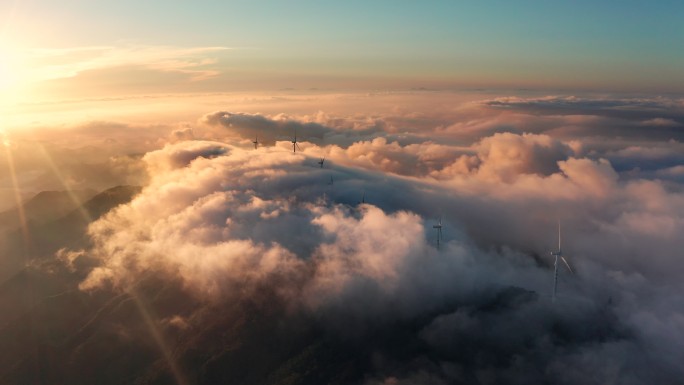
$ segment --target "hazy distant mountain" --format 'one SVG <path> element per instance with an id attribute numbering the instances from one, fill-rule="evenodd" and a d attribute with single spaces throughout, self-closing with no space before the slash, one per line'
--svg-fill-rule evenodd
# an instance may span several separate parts
<path id="1" fill-rule="evenodd" d="M 25 217 L 27 221 L 41 224 L 52 221 L 69 213 L 81 205 L 89 199 L 96 195 L 97 191 L 90 189 L 83 190 L 63 191 L 43 191 L 37 194 L 27 201 L 22 206 Z M 0 230 L 5 229 L 11 229 L 20 226 L 20 213 L 19 208 L 15 207 L 0 213 Z"/>
<path id="2" fill-rule="evenodd" d="M 0 279 L 4 279 L 20 269 L 28 260 L 43 257 L 50 256 L 62 247 L 78 247 L 83 245 L 86 240 L 85 235 L 88 224 L 118 205 L 130 201 L 134 195 L 140 192 L 141 188 L 137 186 L 117 186 L 96 194 L 89 193 L 90 199 L 86 200 L 80 205 L 75 205 L 73 199 L 65 192 L 46 192 L 38 194 L 24 205 L 26 215 L 29 219 L 27 229 L 30 246 L 27 250 L 24 244 L 24 234 L 18 219 L 18 211 L 14 209 L 3 213 L 6 225 L 2 250 L 5 257 L 0 263 Z M 89 194 L 85 191 L 80 194 L 84 197 Z M 61 203 L 65 204 L 59 207 Z"/>
<path id="3" fill-rule="evenodd" d="M 141 187 L 135 186 L 117 186 L 104 191 L 96 195 L 86 202 L 79 208 L 73 210 L 68 214 L 56 220 L 34 228 L 32 242 L 34 247 L 33 251 L 35 256 L 43 256 L 47 253 L 52 253 L 63 247 L 79 247 L 85 240 L 85 234 L 88 224 L 117 206 L 130 201 L 134 195 L 140 192 Z"/>
<path id="4" fill-rule="evenodd" d="M 69 350 L 82 334 L 89 338 L 87 324 L 96 320 L 96 315 L 107 311 L 102 306 L 111 295 L 88 295 L 78 290 L 77 286 L 82 278 L 78 273 L 72 272 L 54 258 L 47 258 L 40 262 L 21 267 L 31 259 L 51 256 L 60 248 L 83 243 L 88 224 L 113 208 L 132 199 L 142 188 L 135 186 L 117 186 L 95 195 L 91 192 L 80 192 L 77 196 L 83 198 L 89 195 L 89 199 L 76 207 L 67 192 L 45 192 L 39 194 L 24 205 L 26 215 L 31 218 L 28 228 L 32 247 L 25 251 L 21 229 L 16 228 L 8 231 L 0 282 L 0 345 L 4 347 L 0 352 L 0 384 L 61 383 L 63 369 L 47 373 L 33 370 L 38 362 L 55 362 L 64 349 Z M 1 213 L 7 225 L 18 219 L 16 209 Z"/>

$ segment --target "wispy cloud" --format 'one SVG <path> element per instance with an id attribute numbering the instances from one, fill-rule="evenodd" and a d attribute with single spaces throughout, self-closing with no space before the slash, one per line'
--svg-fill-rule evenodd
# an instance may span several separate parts
<path id="1" fill-rule="evenodd" d="M 216 66 L 218 60 L 211 55 L 231 49 L 227 47 L 214 46 L 206 47 L 186 47 L 143 45 L 117 45 L 115 46 L 96 46 L 74 47 L 58 49 L 34 49 L 23 52 L 22 61 L 25 67 L 24 75 L 28 81 L 35 82 L 39 81 L 72 77 L 87 71 L 130 66 L 165 72 L 173 72 L 188 75 L 191 80 L 202 80 L 210 78 L 220 73 Z"/>

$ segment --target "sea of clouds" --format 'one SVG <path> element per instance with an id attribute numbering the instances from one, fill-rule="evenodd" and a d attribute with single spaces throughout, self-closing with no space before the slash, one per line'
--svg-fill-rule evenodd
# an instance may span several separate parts
<path id="1" fill-rule="evenodd" d="M 421 320 L 409 336 L 421 343 L 420 353 L 383 359 L 379 350 L 364 379 L 368 384 L 457 383 L 512 383 L 607 384 L 676 383 L 684 377 L 684 280 L 684 143 L 684 101 L 671 98 L 623 98 L 550 96 L 493 98 L 452 105 L 444 103 L 422 111 L 410 111 L 406 106 L 384 114 L 262 113 L 221 110 L 207 114 L 191 127 L 175 128 L 163 142 L 151 140 L 138 158 L 126 158 L 124 169 L 139 172 L 144 190 L 129 203 L 118 207 L 89 227 L 93 248 L 61 252 L 71 264 L 89 266 L 81 291 L 126 290 L 150 275 L 175 283 L 195 299 L 195 310 L 233 301 L 249 301 L 261 306 L 277 306 L 284 320 L 296 314 L 309 314 L 317 326 L 362 345 L 368 334 L 400 321 Z M 574 271 L 559 266 L 558 299 L 551 302 L 554 265 L 550 252 L 558 250 L 558 221 L 561 225 L 563 253 Z M 173 317 L 176 324 L 193 325 L 191 311 Z M 442 218 L 444 238 L 438 250 L 434 225 Z M 299 148 L 294 153 L 291 141 L 296 132 Z"/>

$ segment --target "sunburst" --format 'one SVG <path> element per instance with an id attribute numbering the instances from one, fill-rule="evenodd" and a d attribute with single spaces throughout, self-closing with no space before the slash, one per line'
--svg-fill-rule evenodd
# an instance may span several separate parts
<path id="1" fill-rule="evenodd" d="M 12 151 L 12 146 L 10 140 L 0 132 L 3 137 L 2 141 L 3 143 L 9 172 L 13 187 L 17 212 L 19 216 L 20 224 L 20 228 L 22 233 L 24 244 L 24 252 L 28 253 L 30 241 L 29 238 L 29 230 L 23 206 L 23 202 L 20 191 L 21 191 L 16 173 Z"/>

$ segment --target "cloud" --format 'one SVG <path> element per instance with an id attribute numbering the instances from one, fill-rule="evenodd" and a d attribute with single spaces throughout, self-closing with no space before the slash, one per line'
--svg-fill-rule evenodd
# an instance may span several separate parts
<path id="1" fill-rule="evenodd" d="M 684 165 L 678 165 L 676 166 L 675 166 L 659 170 L 657 175 L 663 178 L 677 178 L 681 182 L 684 177 Z"/>
<path id="2" fill-rule="evenodd" d="M 632 145 L 613 151 L 609 151 L 605 155 L 611 162 L 617 170 L 635 172 L 639 174 L 662 170 L 684 164 L 684 144 L 673 141 L 669 142 L 643 145 Z"/>
<path id="3" fill-rule="evenodd" d="M 228 47 L 186 47 L 131 45 L 121 46 L 97 46 L 75 47 L 56 49 L 34 49 L 24 53 L 22 59 L 27 78 L 32 81 L 42 81 L 46 80 L 73 77 L 83 72 L 117 67 L 132 66 L 139 66 L 159 71 L 181 73 L 187 75 L 194 80 L 202 80 L 215 76 L 218 72 L 210 67 L 216 62 L 206 57 L 207 54 L 228 50 Z"/>
<path id="4" fill-rule="evenodd" d="M 241 138 L 253 140 L 258 137 L 266 145 L 272 145 L 279 140 L 291 140 L 297 134 L 298 140 L 314 142 L 318 144 L 331 143 L 346 147 L 360 140 L 381 136 L 404 142 L 413 138 L 409 135 L 397 136 L 384 131 L 385 126 L 381 123 L 377 122 L 371 125 L 345 124 L 340 121 L 330 120 L 324 120 L 335 125 L 329 126 L 316 122 L 303 122 L 280 115 L 272 118 L 257 114 L 234 113 L 222 111 L 218 111 L 204 116 L 200 121 L 210 126 L 220 126 L 228 129 L 230 133 Z"/>
<path id="5" fill-rule="evenodd" d="M 642 122 L 643 125 L 648 126 L 658 126 L 665 127 L 680 126 L 683 124 L 676 122 L 676 121 L 672 119 L 661 118 L 657 117 L 659 118 L 653 118 Z"/>
<path id="6" fill-rule="evenodd" d="M 178 141 L 191 140 L 195 138 L 192 127 L 186 127 L 184 128 L 180 128 L 172 131 L 170 135 L 170 139 L 173 143 L 173 141 Z"/>
<path id="7" fill-rule="evenodd" d="M 121 160 L 121 170 L 143 170 L 143 190 L 130 203 L 117 207 L 88 228 L 92 248 L 60 251 L 60 257 L 79 279 L 84 301 L 141 293 L 178 360 L 200 379 L 242 378 L 261 379 L 303 378 L 302 382 L 383 383 L 676 383 L 682 376 L 683 300 L 671 294 L 681 292 L 684 209 L 680 148 L 675 126 L 643 125 L 652 118 L 676 119 L 677 101 L 603 102 L 591 107 L 593 99 L 550 100 L 534 104 L 566 104 L 564 111 L 541 112 L 513 103 L 508 107 L 480 103 L 411 111 L 413 96 L 328 96 L 269 103 L 260 98 L 245 112 L 220 112 L 204 115 L 201 124 L 132 125 L 120 122 L 94 122 L 74 131 L 93 143 L 89 154 Z M 150 342 L 143 324 L 115 299 L 103 308 L 98 334 L 116 329 L 114 341 L 134 350 Z M 556 304 L 550 303 L 554 260 L 548 253 L 557 249 L 558 219 L 562 229 L 562 250 L 576 274 L 560 269 Z M 64 357 L 73 362 L 95 344 L 84 344 Z M 69 155 L 68 139 L 54 135 L 54 146 Z M 438 251 L 434 227 L 441 217 L 444 237 Z M 290 139 L 296 128 L 302 151 L 292 152 Z M 320 112 L 321 105 L 351 103 L 333 112 Z M 364 105 L 382 109 L 382 113 L 361 113 Z M 640 114 L 614 116 L 610 109 Z M 253 149 L 254 134 L 264 146 Z M 126 149 L 142 152 L 134 157 Z"/>
<path id="8" fill-rule="evenodd" d="M 548 96 L 539 98 L 505 97 L 482 101 L 487 106 L 498 108 L 524 110 L 547 114 L 572 115 L 591 115 L 621 117 L 626 119 L 635 118 L 647 113 L 652 114 L 662 113 L 667 116 L 656 116 L 652 118 L 660 122 L 671 116 L 681 117 L 681 101 L 676 99 L 662 98 L 593 98 L 570 96 Z"/>
<path id="9" fill-rule="evenodd" d="M 474 148 L 466 149 L 485 138 L 499 134 L 523 135 L 528 134 L 546 135 L 569 146 L 576 155 L 590 156 L 594 159 L 604 158 L 613 161 L 619 172 L 628 171 L 634 168 L 611 154 L 627 147 L 658 146 L 667 141 L 684 142 L 682 132 L 675 123 L 684 117 L 679 100 L 666 98 L 638 99 L 555 97 L 536 98 L 500 98 L 462 104 L 453 111 L 440 110 L 428 113 L 416 113 L 399 109 L 372 117 L 355 115 L 332 116 L 323 112 L 295 115 L 275 114 L 270 117 L 265 115 L 218 112 L 206 115 L 202 121 L 214 127 L 226 127 L 231 134 L 252 141 L 259 134 L 263 135 L 265 144 L 271 145 L 279 140 L 290 141 L 296 128 L 303 139 L 319 146 L 336 145 L 346 149 L 352 145 L 378 153 L 377 157 L 393 154 L 399 156 L 398 151 L 384 151 L 383 146 L 370 147 L 374 139 L 383 138 L 390 144 L 395 142 L 400 145 L 402 152 L 408 152 L 408 145 L 423 145 L 423 157 L 433 157 L 448 151 L 450 156 L 476 153 Z M 439 170 L 444 162 L 439 161 L 437 165 L 425 167 L 420 163 L 417 172 L 406 172 L 406 167 L 400 168 L 396 165 L 417 160 L 415 155 L 404 154 L 398 159 L 389 157 L 385 170 L 397 173 L 423 175 Z M 451 149 L 436 146 L 426 147 L 429 142 L 451 146 Z M 380 160 L 373 160 L 373 154 L 364 161 L 377 164 Z M 468 164 L 464 158 L 460 163 Z"/>
<path id="10" fill-rule="evenodd" d="M 492 134 L 472 146 L 477 160 L 467 172 L 441 183 L 429 176 L 408 178 L 383 172 L 372 162 L 321 169 L 307 152 L 291 154 L 276 146 L 254 150 L 245 146 L 210 141 L 181 141 L 145 155 L 151 181 L 131 203 L 120 207 L 89 227 L 94 248 L 78 258 L 93 258 L 100 263 L 80 286 L 87 291 L 111 285 L 123 289 L 151 274 L 178 283 L 202 301 L 254 300 L 260 303 L 278 302 L 314 318 L 313 325 L 353 341 L 361 357 L 373 350 L 376 358 L 367 375 L 381 382 L 409 383 L 427 378 L 437 381 L 541 381 L 554 378 L 573 383 L 611 381 L 640 383 L 654 377 L 665 383 L 680 376 L 681 309 L 684 304 L 663 292 L 681 290 L 676 252 L 683 246 L 676 236 L 683 228 L 684 197 L 658 181 L 622 179 L 606 159 L 576 158 L 570 146 L 545 135 Z M 563 218 L 563 248 L 578 274 L 574 277 L 561 271 L 560 296 L 563 306 L 552 306 L 548 299 L 552 269 L 548 251 L 554 248 L 557 216 Z M 392 353 L 390 346 L 369 337 L 383 329 L 414 342 L 417 349 L 403 358 Z M 432 222 L 439 212 L 446 217 L 444 249 L 435 250 Z M 407 149 L 381 139 L 370 144 L 389 154 Z M 360 188 L 368 191 L 366 204 L 356 205 Z M 361 142 L 335 151 L 352 152 Z M 336 175 L 334 186 L 325 184 L 330 174 Z M 463 155 L 455 154 L 451 159 L 457 163 Z M 655 362 L 665 354 L 672 359 Z"/>
<path id="11" fill-rule="evenodd" d="M 593 120 L 593 124 L 585 124 L 577 127 L 557 128 L 553 130 L 559 134 L 581 136 L 579 135 L 610 137 L 621 139 L 660 141 L 673 139 L 680 141 L 684 139 L 681 127 L 684 122 L 684 111 L 681 100 L 674 98 L 598 98 L 567 96 L 548 96 L 539 98 L 530 98 L 510 97 L 498 98 L 481 101 L 482 105 L 498 111 L 523 113 L 535 116 L 547 116 L 576 117 Z"/>
<path id="12" fill-rule="evenodd" d="M 510 181 L 518 175 L 523 174 L 533 174 L 550 175 L 557 170 L 557 162 L 567 158 L 573 151 L 569 146 L 553 139 L 546 135 L 533 135 L 529 134 L 517 135 L 506 133 L 502 133 L 485 138 L 475 146 L 481 163 L 477 173 L 486 176 L 496 176 L 505 182 Z"/>
<path id="13" fill-rule="evenodd" d="M 19 184 L 16 188 L 23 194 L 33 195 L 45 190 L 88 189 L 102 190 L 119 185 L 140 185 L 146 182 L 148 177 L 145 164 L 141 161 L 142 155 L 166 142 L 170 126 L 146 124 L 132 124 L 108 121 L 93 121 L 82 124 L 63 127 L 45 126 L 22 130 L 14 130 L 3 135 L 9 144 L 0 149 L 0 166 L 6 171 L 0 174 L 0 186 L 14 188 L 9 172 L 8 162 L 13 162 L 13 169 Z"/>
<path id="14" fill-rule="evenodd" d="M 314 139 L 322 139 L 324 135 L 334 131 L 317 123 L 301 123 L 290 120 L 277 121 L 260 115 L 254 115 L 239 113 L 234 113 L 219 111 L 205 116 L 201 119 L 206 123 L 210 125 L 221 125 L 229 129 L 241 137 L 249 138 L 253 138 L 261 134 L 263 143 L 269 145 L 274 144 L 277 138 L 285 139 L 294 137 L 295 129 L 299 131 L 298 135 L 301 140 Z"/>
<path id="15" fill-rule="evenodd" d="M 568 177 L 572 181 L 586 192 L 598 196 L 607 196 L 610 192 L 614 191 L 618 178 L 617 174 L 606 160 L 602 159 L 597 162 L 593 162 L 587 159 L 570 159 L 559 164 L 561 169 Z"/>
<path id="16" fill-rule="evenodd" d="M 326 157 L 340 164 L 375 169 L 396 174 L 424 176 L 430 174 L 442 178 L 445 174 L 444 169 L 448 167 L 452 170 L 469 171 L 476 165 L 483 174 L 494 175 L 507 180 L 520 173 L 537 173 L 548 174 L 557 169 L 556 162 L 573 152 L 571 145 L 557 141 L 546 135 L 498 133 L 469 147 L 436 144 L 430 137 L 407 134 L 400 136 L 386 131 L 387 125 L 375 124 L 369 128 L 355 129 L 338 122 L 339 129 L 312 122 L 302 123 L 292 120 L 277 120 L 258 115 L 237 114 L 224 112 L 218 112 L 204 116 L 202 121 L 208 125 L 225 127 L 242 139 L 259 138 L 263 145 L 273 145 L 279 140 L 285 141 L 291 139 L 296 131 L 300 142 L 312 142 L 302 147 L 306 153 Z M 505 168 L 514 168 L 508 176 Z M 463 166 L 453 166 L 452 162 Z M 472 154 L 479 154 L 473 159 Z M 519 146 L 530 146 L 523 149 Z M 551 159 L 541 159 L 546 156 Z"/>
<path id="17" fill-rule="evenodd" d="M 318 274 L 314 285 L 319 286 L 314 291 L 340 291 L 349 285 L 348 280 L 368 278 L 379 283 L 384 289 L 392 290 L 396 285 L 407 256 L 419 253 L 424 245 L 420 219 L 414 214 L 402 212 L 389 216 L 376 207 L 364 204 L 360 209 L 361 218 L 346 217 L 339 210 L 314 217 L 312 223 L 321 227 L 325 236 L 334 238 L 334 242 L 322 244 L 314 256 L 317 260 Z"/>

